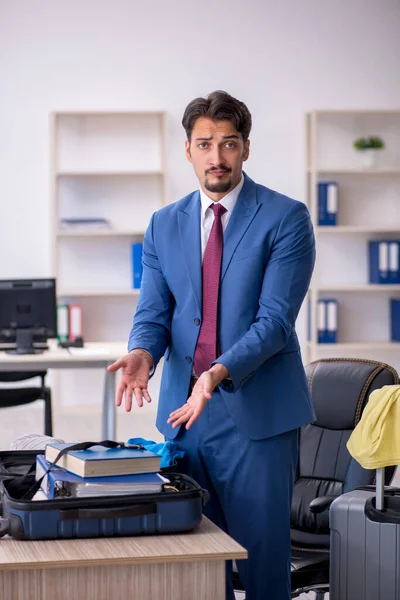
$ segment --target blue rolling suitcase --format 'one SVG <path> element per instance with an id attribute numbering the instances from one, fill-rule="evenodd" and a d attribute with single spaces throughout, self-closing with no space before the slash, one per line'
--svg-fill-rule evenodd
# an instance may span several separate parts
<path id="1" fill-rule="evenodd" d="M 161 492 L 146 494 L 77 498 L 59 498 L 52 500 L 31 500 L 32 491 L 35 487 L 35 474 L 36 456 L 44 451 L 10 451 L 0 453 L 0 496 L 1 504 L 0 537 L 7 534 L 16 539 L 33 540 L 125 536 L 176 533 L 192 530 L 200 523 L 204 506 L 210 495 L 188 476 L 168 470 L 162 471 L 170 481 L 170 485 L 164 486 Z"/>
<path id="2" fill-rule="evenodd" d="M 392 488 L 384 488 L 384 469 L 377 470 L 376 490 L 373 486 L 356 489 L 337 498 L 330 507 L 330 528 L 331 532 L 330 547 L 330 600 L 400 600 L 400 489 Z"/>

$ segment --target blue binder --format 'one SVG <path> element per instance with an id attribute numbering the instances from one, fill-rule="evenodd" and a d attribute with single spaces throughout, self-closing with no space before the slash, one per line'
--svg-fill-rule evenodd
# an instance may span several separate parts
<path id="1" fill-rule="evenodd" d="M 374 240 L 369 242 L 369 282 L 376 284 L 400 284 L 400 272 L 399 268 L 400 258 L 400 241 L 396 240 Z"/>
<path id="2" fill-rule="evenodd" d="M 142 265 L 142 255 L 143 243 L 133 243 L 132 246 L 132 265 L 133 289 L 139 289 L 141 285 L 142 273 L 143 270 Z"/>
<path id="3" fill-rule="evenodd" d="M 338 315 L 338 304 L 336 299 L 332 298 L 324 298 L 318 300 L 318 343 L 322 344 L 325 343 L 337 343 Z"/>
<path id="4" fill-rule="evenodd" d="M 389 277 L 390 283 L 396 284 L 400 284 L 400 272 L 399 268 L 400 256 L 400 241 L 389 241 L 388 245 L 389 263 Z"/>
<path id="5" fill-rule="evenodd" d="M 328 182 L 322 182 L 318 183 L 318 224 L 321 226 L 335 226 L 337 222 L 338 190 L 338 186 L 337 182 L 332 181 Z"/>
<path id="6" fill-rule="evenodd" d="M 391 315 L 391 341 L 396 342 L 400 342 L 400 299 L 396 299 L 392 298 L 391 301 L 390 313 Z"/>

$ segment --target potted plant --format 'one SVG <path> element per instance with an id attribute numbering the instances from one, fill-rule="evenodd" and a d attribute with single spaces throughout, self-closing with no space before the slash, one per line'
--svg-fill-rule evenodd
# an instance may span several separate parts
<path id="1" fill-rule="evenodd" d="M 372 168 L 377 166 L 378 151 L 382 150 L 385 146 L 383 140 L 378 136 L 370 136 L 368 137 L 362 137 L 355 140 L 353 145 L 356 150 L 361 153 L 364 168 Z"/>

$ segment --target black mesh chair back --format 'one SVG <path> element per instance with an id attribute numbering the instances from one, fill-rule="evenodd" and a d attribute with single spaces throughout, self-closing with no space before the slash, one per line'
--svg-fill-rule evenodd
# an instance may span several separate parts
<path id="1" fill-rule="evenodd" d="M 36 378 L 40 378 L 42 384 L 25 387 L 8 387 L 0 388 L 0 408 L 7 408 L 31 403 L 41 399 L 44 403 L 44 433 L 52 437 L 52 416 L 51 389 L 45 385 L 46 371 L 32 371 L 22 372 L 16 371 L 14 372 L 0 372 L 0 382 L 9 384 L 29 380 Z"/>

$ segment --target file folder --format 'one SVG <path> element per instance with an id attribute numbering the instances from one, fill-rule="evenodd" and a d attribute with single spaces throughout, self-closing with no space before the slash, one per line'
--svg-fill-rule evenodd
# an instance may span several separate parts
<path id="1" fill-rule="evenodd" d="M 132 245 L 132 279 L 133 277 L 132 283 L 134 289 L 139 289 L 141 285 L 142 273 L 142 251 L 143 247 L 142 243 L 136 243 Z"/>
<path id="2" fill-rule="evenodd" d="M 82 313 L 81 306 L 76 304 L 70 304 L 69 307 L 69 341 L 75 341 L 77 337 L 82 336 Z"/>
<path id="3" fill-rule="evenodd" d="M 391 341 L 396 342 L 400 342 L 400 299 L 396 299 L 392 298 L 391 301 L 390 311 L 391 321 Z"/>
<path id="4" fill-rule="evenodd" d="M 336 299 L 324 299 L 318 299 L 318 343 L 337 343 L 338 314 L 338 304 Z"/>
<path id="5" fill-rule="evenodd" d="M 337 182 L 330 181 L 332 182 L 322 182 L 318 183 L 318 215 L 319 213 L 318 224 L 321 226 L 335 226 L 337 223 L 338 199 L 338 186 Z"/>
<path id="6" fill-rule="evenodd" d="M 399 269 L 400 257 L 400 241 L 396 240 L 386 240 L 382 241 L 374 240 L 369 242 L 369 282 L 376 284 L 396 284 L 400 283 L 400 273 Z"/>
<path id="7" fill-rule="evenodd" d="M 67 304 L 57 304 L 57 337 L 59 341 L 67 341 L 69 338 L 69 309 Z"/>
<path id="8" fill-rule="evenodd" d="M 399 266 L 400 242 L 396 241 L 390 241 L 388 247 L 389 245 L 389 260 L 388 264 L 389 270 L 389 276 L 388 274 L 389 279 L 392 284 L 400 283 Z"/>

